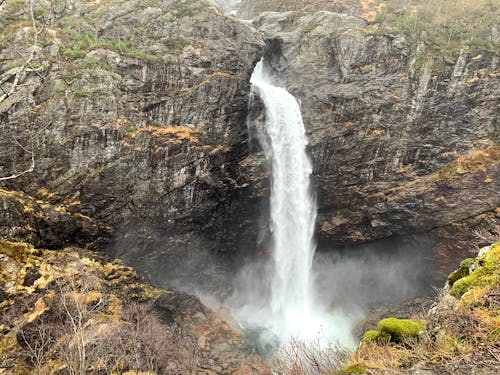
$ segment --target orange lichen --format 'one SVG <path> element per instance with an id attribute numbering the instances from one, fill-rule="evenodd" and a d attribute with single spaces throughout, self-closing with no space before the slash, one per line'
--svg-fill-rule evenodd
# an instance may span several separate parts
<path id="1" fill-rule="evenodd" d="M 182 91 L 185 93 L 189 94 L 203 86 L 210 84 L 216 79 L 219 78 L 226 78 L 230 77 L 234 78 L 235 77 L 231 74 L 227 72 L 221 71 L 217 71 L 207 76 L 200 82 L 192 87 L 186 88 Z M 236 78 L 239 79 L 241 78 Z"/>
<path id="2" fill-rule="evenodd" d="M 361 11 L 359 15 L 362 19 L 363 18 L 369 22 L 373 22 L 376 18 L 378 13 L 380 13 L 383 9 L 387 7 L 387 6 L 384 2 L 378 3 L 377 1 L 373 0 L 364 0 L 360 1 L 358 6 L 360 7 Z"/>
<path id="3" fill-rule="evenodd" d="M 405 165 L 407 166 L 403 166 L 396 171 L 396 173 L 401 174 L 411 172 L 413 168 L 412 165 Z"/>
<path id="4" fill-rule="evenodd" d="M 128 124 L 128 119 L 124 117 L 118 117 L 116 120 L 115 124 L 115 128 L 119 129 Z"/>
<path id="5" fill-rule="evenodd" d="M 185 142 L 199 143 L 200 142 L 197 136 L 199 132 L 198 129 L 185 126 L 170 126 L 164 127 L 152 126 L 150 125 L 133 132 L 130 136 L 131 139 L 136 139 L 140 136 L 146 134 L 150 135 L 154 137 L 163 142 L 168 143 L 179 144 Z"/>
<path id="6" fill-rule="evenodd" d="M 384 134 L 384 130 L 379 129 L 375 129 L 370 131 L 366 134 L 366 137 L 370 138 L 374 138 L 379 136 L 380 135 Z"/>
<path id="7" fill-rule="evenodd" d="M 473 148 L 466 153 L 447 164 L 438 170 L 432 173 L 398 186 L 389 189 L 384 192 L 389 198 L 389 200 L 397 200 L 406 196 L 410 193 L 415 195 L 422 191 L 433 190 L 437 181 L 446 181 L 450 182 L 462 175 L 478 172 L 484 172 L 500 163 L 500 145 L 490 143 L 490 146 L 483 149 Z"/>
<path id="8" fill-rule="evenodd" d="M 213 155 L 225 150 L 226 148 L 226 146 L 224 145 L 219 145 L 210 150 L 209 154 L 212 155 Z"/>

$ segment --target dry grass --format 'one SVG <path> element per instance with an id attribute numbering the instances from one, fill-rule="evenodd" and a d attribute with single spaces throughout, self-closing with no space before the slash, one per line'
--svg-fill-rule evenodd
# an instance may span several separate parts
<path id="1" fill-rule="evenodd" d="M 303 341 L 295 339 L 291 339 L 289 343 L 281 348 L 272 360 L 271 366 L 274 373 L 282 375 L 328 375 L 332 374 L 339 369 L 346 360 L 349 353 L 344 349 L 338 346 L 331 344 L 327 346 L 322 345 L 319 340 Z"/>
<path id="2" fill-rule="evenodd" d="M 129 136 L 133 139 L 137 139 L 140 135 L 145 134 L 151 135 L 160 140 L 164 142 L 169 143 L 179 144 L 185 142 L 199 143 L 200 142 L 197 136 L 200 130 L 185 126 L 168 126 L 164 127 L 154 126 L 148 126 L 135 131 Z"/>

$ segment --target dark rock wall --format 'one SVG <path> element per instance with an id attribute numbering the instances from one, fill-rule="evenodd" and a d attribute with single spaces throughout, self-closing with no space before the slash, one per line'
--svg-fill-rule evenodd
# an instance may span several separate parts
<path id="1" fill-rule="evenodd" d="M 208 2 L 175 0 L 131 1 L 100 3 L 71 1 L 64 13 L 50 16 L 37 12 L 39 25 L 45 25 L 35 44 L 25 10 L 9 3 L 1 10 L 0 79 L 5 90 L 10 91 L 18 75 L 20 84 L 8 98 L 0 102 L 0 176 L 28 169 L 33 151 L 36 159 L 34 171 L 1 183 L 6 190 L 2 214 L 17 218 L 2 222 L 2 236 L 19 240 L 25 234 L 44 244 L 43 234 L 23 226 L 23 219 L 36 224 L 40 221 L 23 216 L 59 212 L 55 220 L 41 220 L 54 234 L 58 222 L 71 230 L 62 236 L 64 244 L 81 235 L 115 255 L 124 257 L 159 281 L 167 274 L 179 280 L 188 272 L 205 281 L 208 274 L 221 289 L 226 281 L 212 261 L 218 257 L 226 262 L 239 261 L 248 253 L 266 252 L 264 228 L 269 190 L 267 166 L 256 146 L 249 143 L 247 120 L 250 89 L 249 78 L 262 53 L 282 84 L 300 100 L 309 137 L 319 209 L 318 232 L 321 243 L 339 245 L 361 243 L 379 238 L 427 230 L 461 220 L 499 206 L 498 56 L 485 51 L 465 50 L 451 66 L 438 63 L 419 45 L 410 45 L 403 37 L 373 31 L 364 19 L 350 15 L 323 11 L 311 12 L 266 13 L 253 20 L 254 27 L 224 15 Z M 45 201 L 51 206 L 30 212 L 21 207 L 11 191 L 23 191 L 27 200 Z M 251 118 L 262 118 L 262 107 L 255 100 Z M 340 4 L 325 9 L 356 14 Z M 34 56 L 30 65 L 22 66 L 31 52 Z"/>
<path id="2" fill-rule="evenodd" d="M 251 233 L 236 216 L 251 197 L 247 171 L 238 163 L 248 155 L 246 118 L 250 88 L 249 77 L 264 45 L 259 33 L 243 23 L 228 17 L 204 1 L 169 1 L 116 1 L 98 6 L 87 3 L 70 2 L 74 6 L 41 34 L 34 58 L 40 66 L 36 71 L 27 69 L 22 76 L 22 84 L 11 98 L 1 103 L 3 137 L 1 175 L 7 175 L 29 164 L 31 146 L 35 151 L 35 171 L 4 183 L 9 189 L 20 190 L 41 199 L 39 189 L 43 187 L 51 194 L 53 203 L 82 214 L 122 237 L 124 231 L 161 233 L 168 237 L 185 236 L 193 245 L 214 249 L 218 243 L 234 247 L 243 234 Z M 9 43 L 21 38 L 21 33 L 30 31 L 20 19 L 5 26 L 3 34 Z M 5 43 L 0 52 L 2 71 L 7 73 L 10 65 L 23 63 Z M 24 38 L 21 53 L 28 56 L 33 40 Z M 129 237 L 129 246 L 118 251 L 122 256 L 135 248 Z M 14 134 L 23 148 L 10 138 Z M 6 85 L 15 82 L 12 76 Z"/>
<path id="3" fill-rule="evenodd" d="M 367 31 L 369 26 L 362 18 L 320 11 L 305 15 L 301 12 L 265 13 L 253 21 L 267 39 L 268 66 L 280 77 L 281 82 L 300 100 L 310 142 L 319 207 L 318 232 L 322 240 L 338 245 L 362 242 L 393 235 L 428 230 L 437 226 L 446 225 L 497 207 L 500 203 L 499 148 L 500 131 L 498 123 L 498 56 L 490 52 L 465 50 L 452 65 L 444 65 L 423 51 L 424 45 L 411 45 L 402 37 Z"/>

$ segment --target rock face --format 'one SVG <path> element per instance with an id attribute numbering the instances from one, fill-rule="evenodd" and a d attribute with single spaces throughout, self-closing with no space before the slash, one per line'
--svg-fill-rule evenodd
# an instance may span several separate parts
<path id="1" fill-rule="evenodd" d="M 105 231 L 97 226 L 90 218 L 78 213 L 71 213 L 65 205 L 52 205 L 45 199 L 37 199 L 18 192 L 0 189 L 0 237 L 25 241 L 44 248 L 59 248 L 71 244 L 80 244 L 85 245 L 100 236 L 106 235 Z M 38 193 L 43 195 L 43 190 Z"/>
<path id="2" fill-rule="evenodd" d="M 260 59 L 264 45 L 259 33 L 246 24 L 224 15 L 209 2 L 165 0 L 144 2 L 132 0 L 105 3 L 73 1 L 54 15 L 45 3 L 40 2 L 36 20 L 40 29 L 36 40 L 31 26 L 23 18 L 27 11 L 22 4 L 7 2 L 1 12 L 12 17 L 0 24 L 3 40 L 0 52 L 1 77 L 7 91 L 14 87 L 13 94 L 0 103 L 1 124 L 2 128 L 0 177 L 18 173 L 29 167 L 32 154 L 36 157 L 34 171 L 3 183 L 11 190 L 21 190 L 37 199 L 43 199 L 38 190 L 43 187 L 53 204 L 64 206 L 69 212 L 82 214 L 116 234 L 109 245 L 118 255 L 143 256 L 153 251 L 144 247 L 160 243 L 167 254 L 171 246 L 181 254 L 187 249 L 214 250 L 219 243 L 226 245 L 221 250 L 234 247 L 240 238 L 253 233 L 245 224 L 246 217 L 252 219 L 252 192 L 249 186 L 252 163 L 239 164 L 248 154 L 246 120 L 250 87 L 249 78 L 255 64 Z M 7 46 L 13 43 L 20 46 L 17 54 Z M 240 214 L 245 220 L 235 220 Z M 15 86 L 18 75 L 20 85 Z"/>
<path id="3" fill-rule="evenodd" d="M 363 1 L 337 0 L 280 0 L 276 1 L 254 0 L 243 0 L 239 3 L 237 13 L 238 17 L 245 19 L 252 19 L 260 15 L 265 12 L 286 12 L 290 11 L 313 12 L 318 10 L 322 10 L 351 15 L 363 16 L 366 19 L 373 20 L 377 14 L 377 10 L 382 9 L 385 5 L 376 2 L 372 0 Z"/>
<path id="4" fill-rule="evenodd" d="M 426 230 L 494 209 L 500 204 L 498 102 L 498 56 L 489 52 L 465 50 L 452 65 L 444 66 L 400 36 L 382 33 L 367 23 L 375 14 L 361 5 L 354 8 L 347 2 L 241 2 L 240 14 L 253 19 L 254 27 L 223 14 L 211 2 L 172 0 L 96 2 L 74 0 L 59 8 L 49 7 L 47 1 L 36 2 L 34 30 L 24 2 L 6 1 L 0 9 L 0 81 L 4 90 L 0 97 L 0 176 L 21 175 L 1 182 L 5 192 L 0 210 L 6 221 L 1 222 L 1 236 L 14 239 L 35 238 L 36 245 L 57 247 L 69 242 L 94 242 L 95 247 L 126 258 L 155 280 L 182 278 L 187 271 L 200 280 L 210 277 L 220 290 L 227 282 L 221 270 L 208 265 L 219 256 L 225 263 L 244 256 L 260 240 L 266 253 L 265 235 L 259 235 L 260 219 L 266 216 L 269 171 L 258 148 L 250 147 L 247 120 L 250 89 L 249 78 L 262 53 L 285 87 L 300 100 L 309 139 L 319 206 L 318 231 L 321 242 L 347 246 L 393 235 Z M 17 198 L 50 204 L 32 211 L 25 210 Z M 262 120 L 262 107 L 255 99 L 249 118 Z M 292 10 L 285 13 L 260 13 L 270 10 Z M 35 227 L 22 228 L 25 220 Z M 58 235 L 63 242 L 50 243 Z M 51 229 L 41 233 L 39 225 Z"/>
<path id="5" fill-rule="evenodd" d="M 300 100 L 310 143 L 310 150 L 314 166 L 319 210 L 318 231 L 322 240 L 339 245 L 367 241 L 378 238 L 424 230 L 454 222 L 493 209 L 500 204 L 500 158 L 498 118 L 498 55 L 483 51 L 463 51 L 457 61 L 447 66 L 422 53 L 422 46 L 410 46 L 403 37 L 368 31 L 370 27 L 363 18 L 324 11 L 311 12 L 265 13 L 252 21 L 267 39 L 266 59 L 270 68 L 280 77 L 281 83 Z"/>

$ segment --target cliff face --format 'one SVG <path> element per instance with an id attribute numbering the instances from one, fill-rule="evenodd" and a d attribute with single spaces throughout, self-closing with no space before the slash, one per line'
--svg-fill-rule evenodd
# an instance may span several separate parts
<path id="1" fill-rule="evenodd" d="M 67 243 L 94 242 L 96 247 L 130 259 L 151 277 L 181 277 L 186 269 L 178 267 L 180 260 L 201 279 L 222 273 L 206 267 L 215 250 L 241 257 L 242 251 L 255 248 L 268 193 L 268 170 L 261 154 L 248 145 L 247 117 L 252 69 L 263 53 L 281 81 L 301 102 L 309 139 L 319 206 L 318 233 L 322 241 L 344 245 L 446 225 L 499 206 L 498 57 L 491 52 L 466 50 L 445 66 L 424 52 L 423 46 L 409 44 L 403 36 L 381 32 L 366 21 L 375 17 L 372 9 L 348 6 L 348 2 L 306 2 L 306 11 L 262 14 L 250 25 L 224 15 L 209 2 L 170 0 L 116 2 L 72 1 L 57 9 L 40 0 L 33 11 L 34 24 L 24 3 L 6 1 L 1 8 L 0 80 L 4 90 L 0 104 L 0 176 L 21 175 L 3 182 L 0 228 L 2 237 L 18 240 L 27 239 L 40 246 L 59 247 Z M 276 2 L 267 5 L 254 0 L 252 11 L 244 1 L 239 11 L 253 17 L 264 10 L 302 10 L 304 2 Z M 251 109 L 251 118 L 261 118 L 262 108 L 257 105 Z M 227 281 L 222 277 L 214 281 L 221 286 Z"/>
<path id="2" fill-rule="evenodd" d="M 23 191 L 27 199 L 40 200 L 70 214 L 84 215 L 109 233 L 118 233 L 118 242 L 127 232 L 151 239 L 151 232 L 157 233 L 164 243 L 181 248 L 214 248 L 217 242 L 232 243 L 247 228 L 234 218 L 252 196 L 246 182 L 249 172 L 237 163 L 248 154 L 246 119 L 250 87 L 249 77 L 265 46 L 259 33 L 243 23 L 225 16 L 207 1 L 157 1 L 69 2 L 67 7 L 54 11 L 43 2 L 35 3 L 36 37 L 25 4 L 7 1 L 2 10 L 0 63 L 4 90 L 14 92 L 0 103 L 2 129 L 0 175 L 6 176 L 27 170 L 34 155 L 34 171 L 3 183 L 7 189 Z M 9 229 L 7 223 L 3 235 L 20 240 L 26 231 Z M 127 236 L 125 253 L 135 248 Z M 16 222 L 26 221 L 23 208 Z M 12 208 L 3 205 L 4 212 L 12 212 Z"/>
<path id="3" fill-rule="evenodd" d="M 280 78 L 281 82 L 300 100 L 309 138 L 319 205 L 318 233 L 323 240 L 341 245 L 365 241 L 397 234 L 411 233 L 449 224 L 497 207 L 500 202 L 499 188 L 500 134 L 498 123 L 498 55 L 486 51 L 463 50 L 457 60 L 444 63 L 424 51 L 424 45 L 411 45 L 401 36 L 382 33 L 359 17 L 322 11 L 312 12 L 265 13 L 252 21 L 267 39 L 266 56 L 270 66 Z"/>

